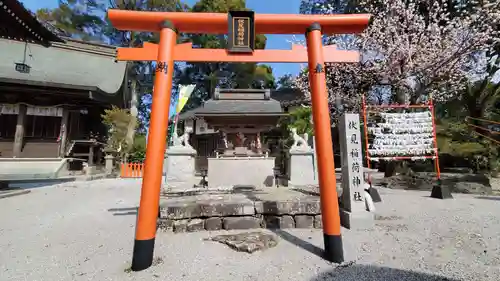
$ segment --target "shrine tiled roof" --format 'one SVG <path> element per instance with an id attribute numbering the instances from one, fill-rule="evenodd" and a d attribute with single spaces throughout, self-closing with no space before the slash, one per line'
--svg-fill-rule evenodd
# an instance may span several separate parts
<path id="1" fill-rule="evenodd" d="M 242 99 L 244 100 L 213 99 L 206 101 L 203 106 L 186 111 L 179 115 L 179 121 L 183 121 L 195 119 L 204 114 L 245 114 L 249 115 L 256 114 L 263 114 L 282 113 L 284 107 L 308 103 L 308 99 L 304 97 L 303 93 L 297 89 L 285 88 L 287 89 L 269 90 L 258 90 L 242 89 L 222 90 L 227 92 L 232 90 L 232 93 L 248 94 L 253 92 L 255 94 L 260 92 L 261 95 L 267 91 L 269 100 L 256 100 Z"/>
<path id="2" fill-rule="evenodd" d="M 230 114 L 253 115 L 262 114 L 264 115 L 269 114 L 282 113 L 283 111 L 279 102 L 275 100 L 265 101 L 256 101 L 254 100 L 250 101 L 244 100 L 224 101 L 208 100 L 200 110 L 195 113 L 196 116 L 200 116 L 212 114 Z"/>
<path id="3" fill-rule="evenodd" d="M 121 104 L 124 100 L 124 83 L 127 62 L 115 61 L 116 47 L 112 46 L 85 42 L 67 38 L 65 43 L 53 42 L 49 48 L 36 44 L 31 44 L 26 48 L 25 43 L 13 40 L 0 39 L 0 84 L 19 85 L 24 85 L 32 87 L 41 87 L 49 89 L 60 89 L 88 91 L 89 98 L 96 100 L 106 100 L 116 104 Z M 16 68 L 17 64 L 24 65 L 23 71 Z"/>
<path id="4" fill-rule="evenodd" d="M 16 0 L 0 0 L 0 38 L 6 38 L 4 39 L 23 41 L 40 43 L 44 45 L 49 45 L 50 42 L 63 42 L 63 40 L 54 33 L 54 29 L 47 25 L 40 22 L 36 17 L 36 16 L 23 6 L 23 4 Z"/>
<path id="5" fill-rule="evenodd" d="M 272 98 L 278 101 L 283 105 L 281 106 L 287 106 L 291 104 L 302 103 L 308 100 L 300 89 L 290 88 L 285 88 L 281 89 L 273 90 L 271 92 L 271 98 Z"/>
<path id="6" fill-rule="evenodd" d="M 203 107 L 199 107 L 197 108 L 193 108 L 195 109 L 188 110 L 179 114 L 179 116 L 178 120 L 180 121 L 191 120 L 196 118 L 196 112 L 200 110 Z M 173 117 L 172 119 L 168 121 L 171 122 L 173 121 Z"/>
<path id="7" fill-rule="evenodd" d="M 270 97 L 270 90 L 237 89 L 216 89 L 213 98 L 205 102 L 203 106 L 196 111 L 195 116 L 200 117 L 204 116 L 223 115 L 277 115 L 283 114 L 283 111 L 280 102 Z"/>

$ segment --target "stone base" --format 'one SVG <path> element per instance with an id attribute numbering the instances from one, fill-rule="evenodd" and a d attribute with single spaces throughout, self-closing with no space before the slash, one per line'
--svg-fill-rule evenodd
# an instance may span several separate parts
<path id="1" fill-rule="evenodd" d="M 377 189 L 373 187 L 370 187 L 367 191 L 370 195 L 374 203 L 382 202 L 381 196 L 380 195 Z"/>
<path id="2" fill-rule="evenodd" d="M 7 182 L 0 181 L 0 190 L 4 189 L 8 189 L 9 187 L 9 183 Z"/>
<path id="3" fill-rule="evenodd" d="M 375 226 L 374 214 L 367 211 L 348 212 L 344 209 L 340 209 L 340 215 L 341 225 L 348 229 L 355 230 L 360 230 L 371 229 Z"/>
<path id="4" fill-rule="evenodd" d="M 310 148 L 293 148 L 289 150 L 290 156 L 290 180 L 289 184 L 292 185 L 299 186 L 314 185 L 318 184 L 318 180 L 315 171 L 315 167 L 314 150 Z"/>
<path id="5" fill-rule="evenodd" d="M 222 158 L 208 158 L 208 182 L 210 186 L 219 188 L 220 187 L 231 187 L 239 185 L 262 187 L 272 187 L 275 185 L 274 180 L 274 174 L 275 158 L 273 157 L 262 158 L 256 157 L 224 157 Z"/>
<path id="6" fill-rule="evenodd" d="M 431 195 L 432 198 L 441 199 L 452 199 L 453 197 L 449 188 L 440 184 L 436 185 L 435 185 L 432 190 Z"/>
<path id="7" fill-rule="evenodd" d="M 210 231 L 224 229 L 224 230 L 266 228 L 274 229 L 293 228 L 322 228 L 319 196 L 308 196 L 297 191 L 274 189 L 261 189 L 253 191 L 237 192 L 230 194 L 225 193 L 213 194 L 198 194 L 190 196 L 175 197 L 169 196 L 161 199 L 160 208 L 159 229 L 176 232 L 188 232 L 205 230 Z"/>
<path id="8" fill-rule="evenodd" d="M 88 177 L 89 176 L 97 174 L 97 167 L 95 165 L 91 165 L 86 168 L 85 173 Z"/>
<path id="9" fill-rule="evenodd" d="M 192 188 L 196 184 L 195 169 L 195 161 L 196 151 L 192 147 L 178 146 L 168 147 L 164 164 L 164 173 L 166 177 L 166 182 L 167 186 L 173 190 L 178 191 L 182 191 L 188 188 Z"/>
<path id="10" fill-rule="evenodd" d="M 13 190 L 0 190 L 0 199 L 5 198 L 17 196 L 30 193 L 32 191 L 28 189 L 15 189 Z"/>

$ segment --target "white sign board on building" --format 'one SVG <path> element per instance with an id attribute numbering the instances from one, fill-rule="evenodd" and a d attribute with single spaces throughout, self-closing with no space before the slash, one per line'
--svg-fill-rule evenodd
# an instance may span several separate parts
<path id="1" fill-rule="evenodd" d="M 32 106 L 28 106 L 27 109 L 27 115 L 44 116 L 62 117 L 63 113 L 63 109 L 58 107 L 50 107 Z"/>
<path id="2" fill-rule="evenodd" d="M 0 114 L 9 115 L 17 115 L 19 112 L 19 105 L 17 104 L 0 104 Z"/>
<path id="3" fill-rule="evenodd" d="M 212 134 L 216 132 L 214 129 L 209 127 L 205 120 L 200 118 L 201 119 L 196 119 L 195 124 L 195 134 L 199 135 L 206 134 Z"/>
<path id="4" fill-rule="evenodd" d="M 34 106 L 28 105 L 26 114 L 28 115 L 43 116 L 49 116 L 62 117 L 63 113 L 63 108 L 57 107 L 48 107 Z M 0 114 L 11 115 L 15 115 L 19 114 L 19 104 L 0 104 Z"/>

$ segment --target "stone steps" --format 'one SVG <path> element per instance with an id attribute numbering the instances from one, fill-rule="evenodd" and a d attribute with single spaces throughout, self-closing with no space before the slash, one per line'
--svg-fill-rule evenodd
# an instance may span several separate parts
<path id="1" fill-rule="evenodd" d="M 206 230 L 210 231 L 224 229 L 228 230 L 239 229 L 270 228 L 321 228 L 321 215 L 319 197 L 305 194 L 289 189 L 274 189 L 228 194 L 206 194 L 173 198 L 162 198 L 160 206 L 160 216 L 158 222 L 160 230 L 178 232 L 189 232 Z"/>
<path id="2" fill-rule="evenodd" d="M 245 216 L 223 217 L 217 217 L 199 218 L 175 220 L 159 219 L 158 226 L 160 230 L 177 233 L 186 232 L 205 231 L 228 230 L 240 230 L 264 228 L 277 229 L 300 228 L 322 228 L 321 215 L 293 215 L 295 216 L 288 215 L 276 216 L 264 215 L 262 216 Z"/>
<path id="3" fill-rule="evenodd" d="M 31 191 L 32 190 L 22 189 L 10 189 L 12 190 L 7 189 L 5 190 L 0 190 L 0 199 L 5 198 L 17 196 L 30 193 Z"/>

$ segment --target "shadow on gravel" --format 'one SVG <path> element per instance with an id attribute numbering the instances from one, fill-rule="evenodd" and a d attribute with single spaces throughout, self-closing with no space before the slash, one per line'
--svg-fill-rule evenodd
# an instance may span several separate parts
<path id="1" fill-rule="evenodd" d="M 71 178 L 67 179 L 37 179 L 19 180 L 15 180 L 10 183 L 9 182 L 9 187 L 15 189 L 32 189 L 36 188 L 52 186 L 53 185 L 75 182 L 75 180 Z"/>
<path id="2" fill-rule="evenodd" d="M 108 209 L 108 212 L 112 212 L 113 214 L 113 216 L 118 216 L 133 215 L 137 215 L 138 207 L 129 207 L 127 208 L 114 208 Z"/>
<path id="3" fill-rule="evenodd" d="M 297 246 L 298 247 L 311 253 L 322 258 L 323 258 L 323 249 L 320 248 L 314 245 L 283 230 L 279 229 L 268 229 L 284 240 Z"/>
<path id="4" fill-rule="evenodd" d="M 460 281 L 457 279 L 448 278 L 436 275 L 406 270 L 397 269 L 385 267 L 381 267 L 369 265 L 355 265 L 340 266 L 332 270 L 323 272 L 309 281 L 345 281 L 349 280 L 364 281 L 384 281 L 393 280 L 416 281 Z"/>
<path id="5" fill-rule="evenodd" d="M 496 196 L 497 197 L 493 196 L 478 196 L 474 198 L 486 200 L 500 201 L 500 197 Z"/>

